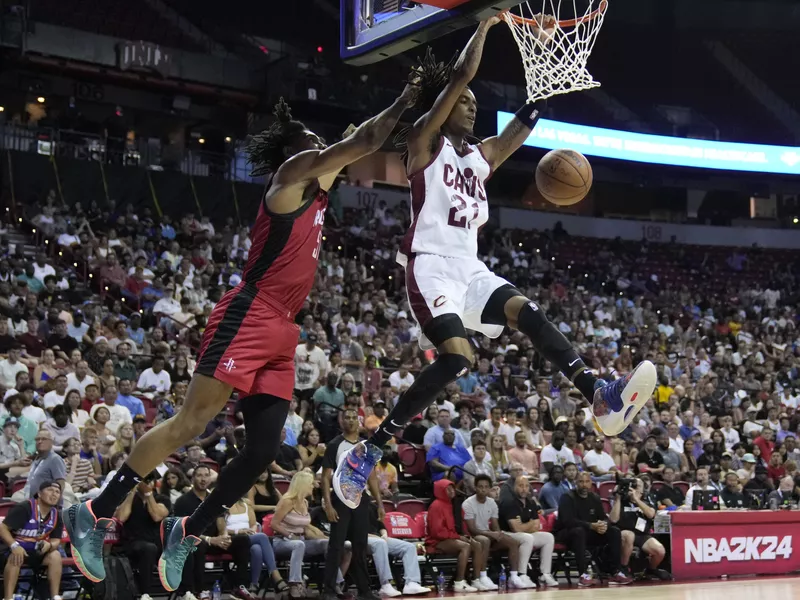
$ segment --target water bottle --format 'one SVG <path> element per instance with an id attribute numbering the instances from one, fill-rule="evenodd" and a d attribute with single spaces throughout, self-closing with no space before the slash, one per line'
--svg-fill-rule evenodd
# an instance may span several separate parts
<path id="1" fill-rule="evenodd" d="M 227 441 L 225 437 L 221 437 L 218 443 L 215 448 L 218 452 L 225 453 L 227 448 Z"/>
<path id="2" fill-rule="evenodd" d="M 507 581 L 506 570 L 504 566 L 501 566 L 498 582 L 498 593 L 505 593 L 507 589 Z"/>
<path id="3" fill-rule="evenodd" d="M 212 590 L 212 600 L 221 600 L 221 589 L 220 585 L 219 580 L 216 580 Z"/>
<path id="4" fill-rule="evenodd" d="M 446 583 L 444 575 L 442 572 L 438 572 L 438 575 L 436 579 L 438 596 L 444 598 L 445 594 Z"/>

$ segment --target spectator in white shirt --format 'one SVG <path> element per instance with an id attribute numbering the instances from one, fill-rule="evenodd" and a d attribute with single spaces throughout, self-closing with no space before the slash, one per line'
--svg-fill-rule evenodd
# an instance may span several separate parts
<path id="1" fill-rule="evenodd" d="M 584 456 L 584 464 L 591 473 L 593 481 L 609 481 L 614 479 L 617 468 L 613 459 L 609 454 L 604 451 L 605 440 L 603 435 L 598 435 L 595 439 L 594 448 L 586 452 Z"/>
<path id="2" fill-rule="evenodd" d="M 126 408 L 116 403 L 118 392 L 116 386 L 110 385 L 105 388 L 102 402 L 95 404 L 90 412 L 91 419 L 95 421 L 95 413 L 99 407 L 105 407 L 109 412 L 110 418 L 106 425 L 109 430 L 116 433 L 124 422 L 132 424 L 132 417 L 130 411 Z"/>
<path id="3" fill-rule="evenodd" d="M 33 404 L 33 402 L 35 391 L 31 384 L 25 384 L 27 385 L 20 386 L 19 393 L 23 400 L 25 405 L 22 411 L 22 416 L 29 420 L 34 422 L 38 426 L 47 420 L 48 416 L 43 409 Z M 14 390 L 9 390 L 4 397 L 8 398 L 10 393 Z"/>
<path id="4" fill-rule="evenodd" d="M 738 431 L 732 428 L 733 420 L 730 415 L 722 416 L 722 427 L 721 431 L 724 437 L 726 450 L 731 451 L 734 445 L 740 443 L 740 437 Z"/>
<path id="5" fill-rule="evenodd" d="M 43 282 L 46 276 L 51 275 L 55 276 L 56 274 L 54 267 L 46 262 L 46 255 L 43 253 L 37 253 L 35 261 L 33 265 L 34 269 L 34 277 Z"/>
<path id="6" fill-rule="evenodd" d="M 48 392 L 44 395 L 43 400 L 44 407 L 49 413 L 55 406 L 64 404 L 66 398 L 67 382 L 67 377 L 63 374 L 58 374 L 55 378 L 55 389 Z"/>
<path id="7" fill-rule="evenodd" d="M 169 391 L 171 387 L 171 379 L 169 373 L 164 370 L 165 361 L 162 356 L 154 356 L 151 367 L 142 371 L 137 384 L 137 388 L 141 391 L 147 393 L 165 393 Z"/>
<path id="8" fill-rule="evenodd" d="M 552 436 L 551 443 L 543 448 L 540 457 L 541 464 L 543 472 L 548 473 L 554 465 L 564 466 L 568 463 L 576 463 L 575 457 L 572 451 L 564 445 L 565 437 L 563 431 L 555 431 Z"/>
<path id="9" fill-rule="evenodd" d="M 389 381 L 391 385 L 393 393 L 397 394 L 400 393 L 412 385 L 415 379 L 413 375 L 409 371 L 412 365 L 405 363 L 400 366 L 399 370 L 392 373 L 389 377 Z"/>
<path id="10" fill-rule="evenodd" d="M 75 234 L 75 229 L 72 225 L 68 225 L 66 232 L 59 235 L 57 242 L 60 247 L 69 248 L 80 244 L 80 240 L 79 236 Z"/>
<path id="11" fill-rule="evenodd" d="M 78 389 L 83 398 L 86 394 L 86 388 L 88 385 L 96 383 L 96 380 L 88 374 L 88 365 L 86 361 L 83 360 L 76 362 L 75 373 L 69 373 L 66 378 L 66 389 Z"/>
<path id="12" fill-rule="evenodd" d="M 295 363 L 306 362 L 311 362 L 317 365 L 319 372 L 319 378 L 321 383 L 326 378 L 329 367 L 328 359 L 322 348 L 317 345 L 318 337 L 316 333 L 309 333 L 305 343 L 297 346 L 295 354 Z M 315 385 L 313 390 L 320 386 Z"/>
<path id="13" fill-rule="evenodd" d="M 669 448 L 673 450 L 679 454 L 683 454 L 683 448 L 684 444 L 679 432 L 679 428 L 677 424 L 672 422 L 667 425 L 667 431 L 669 438 Z"/>
<path id="14" fill-rule="evenodd" d="M 174 297 L 175 290 L 174 285 L 170 283 L 166 287 L 164 291 L 164 296 L 157 301 L 153 307 L 152 311 L 154 315 L 170 316 L 180 312 L 181 308 L 180 304 Z"/>
<path id="15" fill-rule="evenodd" d="M 19 363 L 20 346 L 15 343 L 8 351 L 7 359 L 0 361 L 0 384 L 7 389 L 15 388 L 16 384 L 16 379 L 17 373 L 24 372 L 28 372 L 28 367 L 20 362 Z"/>
<path id="16" fill-rule="evenodd" d="M 506 447 L 510 448 L 514 447 L 514 432 L 503 420 L 503 411 L 502 407 L 496 406 L 491 409 L 490 418 L 485 420 L 480 424 L 480 428 L 486 432 L 487 436 L 494 435 L 503 435 L 506 439 Z"/>

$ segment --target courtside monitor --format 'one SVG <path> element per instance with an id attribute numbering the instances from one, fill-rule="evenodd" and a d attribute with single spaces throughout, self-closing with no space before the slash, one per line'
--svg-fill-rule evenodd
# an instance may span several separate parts
<path id="1" fill-rule="evenodd" d="M 449 9 L 410 0 L 340 0 L 340 55 L 345 62 L 355 65 L 363 65 L 377 62 L 427 43 L 446 34 L 477 23 L 503 10 L 519 4 L 521 0 L 468 0 L 461 2 L 457 0 L 430 0 L 435 4 L 454 7 Z"/>

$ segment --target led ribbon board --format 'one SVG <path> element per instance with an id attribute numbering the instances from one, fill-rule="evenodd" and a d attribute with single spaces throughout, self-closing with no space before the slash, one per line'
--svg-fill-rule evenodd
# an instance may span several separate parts
<path id="1" fill-rule="evenodd" d="M 638 133 L 573 124 L 545 119 L 541 119 L 523 145 L 549 150 L 561 148 L 569 148 L 591 156 L 655 164 L 711 169 L 793 175 L 800 175 L 800 148 L 796 147 L 710 141 Z M 497 112 L 498 134 L 514 116 L 511 112 Z"/>

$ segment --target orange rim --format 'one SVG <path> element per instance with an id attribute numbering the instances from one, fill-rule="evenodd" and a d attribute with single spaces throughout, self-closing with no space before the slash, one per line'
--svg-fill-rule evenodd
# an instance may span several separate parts
<path id="1" fill-rule="evenodd" d="M 604 13 L 607 8 L 608 4 L 607 0 L 601 0 L 598 8 L 583 17 L 566 20 L 557 21 L 558 26 L 561 28 L 572 28 L 589 21 L 593 20 L 603 13 Z M 518 24 L 538 27 L 538 24 L 536 20 L 531 18 L 526 18 L 509 12 L 508 14 L 513 21 Z"/>

